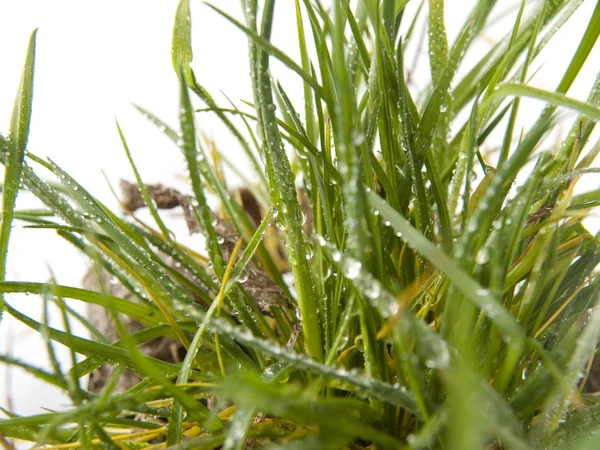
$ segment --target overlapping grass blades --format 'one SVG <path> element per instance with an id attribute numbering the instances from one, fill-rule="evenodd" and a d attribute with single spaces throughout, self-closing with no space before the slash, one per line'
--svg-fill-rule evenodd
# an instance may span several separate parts
<path id="1" fill-rule="evenodd" d="M 447 41 L 443 0 L 428 0 L 430 83 L 423 92 L 414 87 L 404 53 L 418 45 L 420 19 L 408 16 L 407 1 L 333 1 L 329 10 L 321 0 L 295 0 L 299 62 L 270 41 L 275 17 L 275 0 L 242 0 L 243 23 L 216 6 L 196 10 L 188 0 L 180 0 L 175 16 L 171 57 L 180 92 L 179 127 L 172 127 L 140 106 L 138 110 L 167 135 L 185 159 L 191 195 L 177 194 L 191 231 L 200 228 L 207 248 L 189 249 L 179 244 L 162 219 L 160 206 L 138 170 L 121 128 L 116 125 L 143 201 L 158 228 L 112 212 L 63 169 L 26 151 L 31 104 L 35 38 L 33 34 L 8 138 L 1 137 L 0 161 L 6 166 L 0 246 L 0 267 L 5 274 L 8 239 L 14 219 L 34 228 L 50 228 L 91 258 L 100 292 L 54 284 L 0 281 L 0 294 L 33 293 L 60 307 L 65 330 L 56 329 L 8 304 L 5 312 L 43 335 L 52 365 L 51 371 L 1 354 L 1 362 L 19 367 L 69 394 L 74 405 L 62 412 L 20 417 L 8 411 L 0 424 L 1 435 L 55 448 L 252 448 L 536 448 L 591 448 L 600 425 L 597 397 L 587 392 L 598 380 L 592 366 L 599 330 L 598 310 L 600 246 L 583 219 L 600 204 L 598 190 L 575 195 L 576 183 L 600 170 L 593 166 L 600 144 L 590 140 L 600 115 L 600 76 L 584 102 L 568 94 L 600 33 L 600 4 L 596 6 L 574 54 L 565 58 L 564 75 L 553 93 L 526 84 L 541 50 L 583 2 L 560 0 L 517 8 L 504 37 L 465 71 L 473 46 L 500 11 L 495 0 L 479 0 L 468 14 L 455 42 Z M 192 14 L 218 14 L 248 38 L 253 100 L 226 101 L 224 106 L 202 86 L 191 49 Z M 260 209 L 251 213 L 240 192 L 229 189 L 218 162 L 211 159 L 196 123 L 196 114 L 214 113 L 235 136 L 257 178 L 248 188 Z M 65 303 L 65 298 L 107 308 L 120 337 L 115 343 Z M 160 361 L 144 354 L 140 346 L 160 337 L 174 339 L 186 355 L 182 360 Z M 289 86 L 273 77 L 269 64 L 275 58 L 301 80 L 304 98 L 297 104 Z M 544 139 L 558 124 L 557 106 L 579 114 L 556 150 Z M 547 103 L 535 124 L 519 135 L 520 97 Z M 118 367 L 99 394 L 83 389 L 82 378 L 105 363 Z M 13 210 L 20 188 L 29 190 L 45 205 L 43 210 Z M 124 367 L 138 372 L 143 381 L 123 393 L 116 389 Z M 73 355 L 69 370 L 55 358 L 54 344 L 64 344 Z M 82 322 L 94 339 L 71 335 L 69 322 Z M 146 328 L 130 334 L 121 319 L 136 320 Z M 221 200 L 221 215 L 209 208 L 210 194 Z M 122 298 L 110 289 L 117 282 L 128 294 Z M 494 130 L 502 130 L 500 142 L 490 140 Z M 49 171 L 60 183 L 42 181 Z"/>

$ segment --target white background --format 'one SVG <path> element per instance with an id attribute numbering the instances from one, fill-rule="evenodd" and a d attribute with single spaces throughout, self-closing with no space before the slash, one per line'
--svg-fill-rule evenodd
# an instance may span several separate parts
<path id="1" fill-rule="evenodd" d="M 170 46 L 173 21 L 177 0 L 111 0 L 100 2 L 80 0 L 0 0 L 0 55 L 0 131 L 6 136 L 12 106 L 31 30 L 39 26 L 32 125 L 28 149 L 39 156 L 47 156 L 65 169 L 101 200 L 113 208 L 117 206 L 102 175 L 102 169 L 115 187 L 120 178 L 134 178 L 117 135 L 114 119 L 118 119 L 145 181 L 185 187 L 181 179 L 185 166 L 177 148 L 132 108 L 131 102 L 143 106 L 177 129 L 178 86 L 171 62 Z M 242 99 L 251 100 L 245 36 L 201 2 L 192 0 L 192 17 L 194 56 L 193 66 L 201 83 L 205 85 L 221 105 L 228 106 L 220 89 L 239 105 Z M 11 238 L 7 280 L 48 282 L 50 265 L 59 284 L 78 286 L 88 264 L 78 252 L 49 230 L 24 230 L 17 224 Z M 586 26 L 595 2 L 586 0 L 569 24 L 556 37 L 553 44 L 534 63 L 531 72 L 541 67 L 531 84 L 550 90 L 555 88 Z M 64 397 L 18 370 L 9 371 L 0 365 L 0 405 L 9 407 L 19 414 L 42 413 L 41 407 L 58 408 L 69 403 Z M 36 335 L 5 315 L 0 330 L 0 353 L 7 353 L 40 366 L 48 365 L 45 349 Z M 293 0 L 279 0 L 273 42 L 296 58 Z M 235 141 L 207 114 L 198 118 L 199 127 L 215 140 L 220 149 L 239 164 L 244 173 L 251 172 Z M 600 66 L 600 53 L 597 45 L 569 95 L 584 100 Z M 451 40 L 457 34 L 473 1 L 446 1 L 446 23 Z M 275 75 L 296 100 L 302 99 L 298 78 L 274 62 Z M 6 298 L 15 307 L 38 318 L 40 306 L 35 296 L 10 296 Z M 540 102 L 524 101 L 519 125 L 529 125 Z M 214 1 L 220 7 L 240 18 L 240 6 L 237 0 Z M 493 31 L 478 40 L 476 48 L 481 51 L 489 49 L 497 38 Z M 425 59 L 420 62 L 416 77 L 428 77 L 428 64 Z M 582 183 L 589 189 L 600 187 L 592 176 L 587 176 Z M 22 195 L 19 206 L 36 205 L 30 197 Z M 184 227 L 173 224 L 180 240 L 186 240 Z M 514 19 L 514 9 L 501 24 L 506 29 Z M 477 55 L 467 54 L 471 62 L 477 62 Z M 499 2 L 504 8 L 515 2 Z M 52 325 L 60 327 L 60 321 L 53 320 Z M 199 245 L 192 237 L 187 243 Z M 177 212 L 166 214 L 176 218 Z"/>

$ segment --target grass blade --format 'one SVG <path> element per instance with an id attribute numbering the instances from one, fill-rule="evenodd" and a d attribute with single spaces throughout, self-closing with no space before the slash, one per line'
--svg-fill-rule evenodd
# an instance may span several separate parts
<path id="1" fill-rule="evenodd" d="M 35 30 L 30 37 L 26 59 L 12 113 L 9 138 L 8 137 L 9 146 L 6 158 L 6 168 L 2 193 L 2 217 L 0 227 L 0 281 L 4 281 L 6 274 L 6 261 L 17 193 L 20 188 L 25 150 L 27 143 L 31 118 L 33 97 L 33 86 L 37 30 Z M 0 294 L 0 323 L 3 315 L 4 296 Z"/>
<path id="2" fill-rule="evenodd" d="M 524 333 L 522 328 L 515 319 L 490 292 L 474 280 L 448 256 L 420 233 L 404 218 L 391 208 L 386 202 L 373 192 L 368 192 L 368 198 L 372 205 L 385 218 L 391 222 L 391 226 L 398 232 L 402 234 L 403 238 L 419 252 L 446 275 L 464 295 L 478 307 L 509 336 L 515 340 L 515 345 L 523 344 Z"/>
<path id="3" fill-rule="evenodd" d="M 516 83 L 502 83 L 497 86 L 493 94 L 494 97 L 504 97 L 514 95 L 514 96 L 534 98 L 545 101 L 550 104 L 556 106 L 562 106 L 576 111 L 595 120 L 600 120 L 600 108 L 589 103 L 576 100 L 568 97 L 563 94 L 544 90 L 530 86 Z"/>

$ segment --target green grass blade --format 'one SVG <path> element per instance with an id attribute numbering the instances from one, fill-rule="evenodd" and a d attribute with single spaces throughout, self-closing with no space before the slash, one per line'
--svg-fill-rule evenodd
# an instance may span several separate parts
<path id="1" fill-rule="evenodd" d="M 496 87 L 493 96 L 498 97 L 514 96 L 534 98 L 545 101 L 554 106 L 560 106 L 571 109 L 579 113 L 595 120 L 600 120 L 600 108 L 592 104 L 570 98 L 558 92 L 552 92 L 530 86 L 517 83 L 502 83 Z"/>
<path id="2" fill-rule="evenodd" d="M 250 64 L 257 75 L 254 91 L 255 102 L 258 106 L 259 125 L 261 129 L 265 155 L 272 161 L 272 172 L 268 173 L 270 188 L 277 188 L 272 191 L 272 201 L 278 211 L 276 220 L 284 230 L 285 240 L 293 275 L 296 281 L 298 305 L 301 312 L 305 346 L 308 354 L 318 360 L 322 360 L 323 348 L 321 341 L 321 329 L 318 322 L 316 306 L 313 275 L 305 255 L 305 245 L 302 228 L 305 220 L 305 213 L 297 199 L 294 177 L 281 138 L 275 115 L 275 108 L 269 74 L 269 54 L 263 51 L 250 60 Z M 268 40 L 270 33 L 272 5 L 265 9 L 265 22 L 261 37 L 263 41 Z M 253 31 L 251 37 L 257 34 Z"/>
<path id="3" fill-rule="evenodd" d="M 587 59 L 598 38 L 600 35 L 600 3 L 596 3 L 596 5 L 583 36 L 575 53 L 571 59 L 568 68 L 556 89 L 557 92 L 565 94 L 576 78 L 582 66 Z"/>
<path id="4" fill-rule="evenodd" d="M 567 416 L 552 436 L 552 443 L 550 449 L 555 450 L 584 450 L 596 448 L 600 443 L 600 438 L 597 436 L 600 429 L 600 405 L 597 404 L 582 411 L 578 411 Z"/>
<path id="5" fill-rule="evenodd" d="M 560 425 L 571 403 L 581 377 L 581 372 L 585 365 L 589 357 L 593 353 L 600 335 L 600 310 L 596 305 L 592 311 L 592 317 L 577 340 L 577 344 L 566 365 L 563 375 L 563 379 L 561 383 L 556 385 L 544 408 L 540 421 L 535 425 L 532 438 L 539 446 L 548 446 L 551 442 L 553 433 Z"/>
<path id="6" fill-rule="evenodd" d="M 20 188 L 25 150 L 29 133 L 32 109 L 36 40 L 37 30 L 35 30 L 30 37 L 26 59 L 12 113 L 9 138 L 8 137 L 9 146 L 6 158 L 6 168 L 2 193 L 2 217 L 0 227 L 0 281 L 4 281 L 6 273 L 6 264 L 9 240 L 12 226 L 17 193 Z M 4 296 L 0 296 L 0 323 L 3 315 Z"/>
<path id="7" fill-rule="evenodd" d="M 108 362 L 125 364 L 125 366 L 133 368 L 134 364 L 124 349 L 74 336 L 72 336 L 72 348 L 76 352 Z M 7 304 L 6 306 L 8 313 L 15 318 L 36 331 L 40 331 L 42 327 L 40 323 L 24 315 Z M 153 362 L 164 374 L 171 376 L 176 376 L 179 371 L 179 366 L 154 359 Z M 64 345 L 68 345 L 69 341 L 64 332 L 49 327 L 48 331 L 50 338 Z M 192 378 L 201 381 L 211 381 L 212 378 L 194 371 Z"/>
<path id="8" fill-rule="evenodd" d="M 223 443 L 223 450 L 245 450 L 247 443 L 247 439 L 250 427 L 256 414 L 255 412 L 258 405 L 246 402 L 236 402 L 236 411 L 228 426 Z"/>
<path id="9" fill-rule="evenodd" d="M 420 233 L 404 218 L 391 208 L 386 202 L 373 192 L 368 192 L 368 198 L 372 205 L 385 218 L 391 222 L 391 226 L 397 231 L 401 233 L 403 238 L 421 254 L 444 273 L 464 295 L 486 314 L 501 329 L 518 343 L 523 343 L 524 333 L 522 328 L 515 319 L 490 292 L 473 279 L 448 256 Z"/>
<path id="10" fill-rule="evenodd" d="M 217 276 L 222 277 L 223 265 L 223 256 L 219 247 L 217 234 L 212 223 L 212 213 L 209 208 L 206 199 L 198 165 L 198 152 L 196 148 L 196 136 L 193 112 L 187 86 L 182 82 L 180 87 L 181 103 L 181 109 L 180 118 L 183 142 L 183 152 L 185 156 L 195 198 L 198 203 L 199 218 L 201 227 L 206 237 L 206 246 Z"/>
<path id="11" fill-rule="evenodd" d="M 241 275 L 249 264 L 257 249 L 272 218 L 272 210 L 269 210 L 263 219 L 252 238 L 251 238 L 239 259 L 231 272 L 229 279 L 225 287 L 225 295 L 236 281 L 237 282 Z"/>
<path id="12" fill-rule="evenodd" d="M 240 343 L 250 346 L 263 353 L 292 365 L 298 368 L 309 371 L 340 383 L 340 387 L 356 392 L 361 392 L 385 402 L 398 406 L 412 412 L 416 412 L 416 404 L 411 393 L 407 391 L 394 388 L 391 384 L 360 375 L 356 373 L 328 366 L 304 355 L 283 347 L 271 340 L 260 339 L 252 336 L 240 327 L 236 327 L 217 319 L 213 319 L 211 326 L 215 327 L 219 332 L 230 336 Z M 198 319 L 196 312 L 190 311 L 191 315 Z"/>
<path id="13" fill-rule="evenodd" d="M 5 355 L 0 355 L 0 361 L 6 365 L 18 367 L 37 378 L 51 385 L 53 385 L 63 390 L 67 390 L 68 388 L 66 381 L 63 377 L 48 372 L 43 369 L 36 367 L 24 362 Z"/>
<path id="14" fill-rule="evenodd" d="M 189 0 L 180 0 L 176 12 L 175 21 L 175 25 L 173 29 L 172 44 L 171 54 L 173 67 L 179 78 L 181 67 L 185 70 L 189 70 L 189 65 L 193 58 L 191 42 L 191 21 Z"/>
<path id="15" fill-rule="evenodd" d="M 78 300 L 91 304 L 96 304 L 117 311 L 148 325 L 157 325 L 161 320 L 159 310 L 153 307 L 136 303 L 116 297 L 89 290 L 59 285 L 53 286 L 49 284 L 26 282 L 18 282 L 6 281 L 0 283 L 0 293 L 25 293 L 37 295 L 42 295 L 46 292 L 52 291 L 61 296 Z"/>
<path id="16" fill-rule="evenodd" d="M 226 19 L 236 27 L 242 31 L 263 51 L 272 55 L 297 74 L 312 88 L 319 97 L 323 98 L 323 89 L 319 84 L 317 80 L 296 63 L 288 56 L 268 41 L 265 37 L 260 35 L 255 31 L 248 28 L 220 9 L 210 4 L 206 5 Z"/>
<path id="17" fill-rule="evenodd" d="M 197 420 L 204 426 L 207 419 L 211 416 L 207 407 L 186 393 L 171 382 L 156 365 L 139 350 L 120 319 L 118 317 L 116 313 L 111 312 L 112 317 L 129 355 L 137 370 L 141 373 L 152 378 L 155 382 L 163 387 L 167 391 L 181 404 L 182 404 L 192 419 Z M 208 427 L 217 430 L 223 427 L 219 419 L 208 425 Z"/>

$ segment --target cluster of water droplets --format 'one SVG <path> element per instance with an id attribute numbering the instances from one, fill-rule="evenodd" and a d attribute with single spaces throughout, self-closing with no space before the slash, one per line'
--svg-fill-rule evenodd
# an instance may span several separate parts
<path id="1" fill-rule="evenodd" d="M 288 206 L 286 202 L 280 200 L 275 204 L 275 208 L 273 209 L 272 218 L 274 219 L 274 223 L 277 228 L 282 231 L 285 231 L 287 228 L 285 217 L 288 212 Z M 294 217 L 297 222 L 302 226 L 305 224 L 307 219 L 304 210 L 300 204 L 296 202 L 293 202 L 294 213 Z"/>
<path id="2" fill-rule="evenodd" d="M 412 318 L 410 327 L 415 339 L 415 351 L 417 355 L 423 362 L 426 367 L 430 369 L 442 369 L 450 367 L 451 357 L 448 345 L 435 331 L 431 326 L 416 318 Z"/>
<path id="3" fill-rule="evenodd" d="M 315 240 L 319 246 L 325 250 L 330 255 L 332 259 L 340 268 L 344 277 L 352 283 L 358 291 L 363 293 L 380 312 L 383 317 L 389 317 L 395 314 L 398 310 L 398 305 L 394 297 L 384 289 L 380 282 L 366 270 L 362 266 L 360 262 L 341 252 L 331 243 L 327 241 L 321 235 L 315 235 Z"/>

